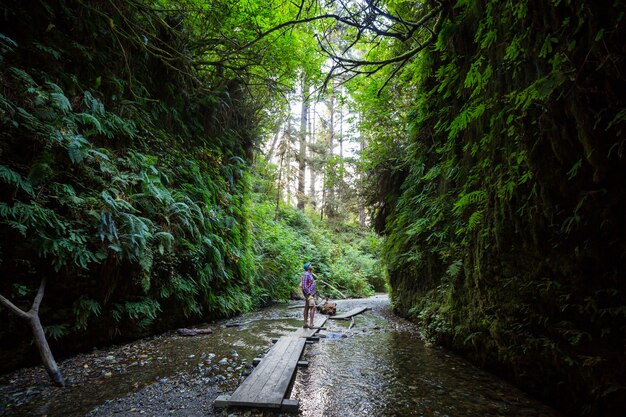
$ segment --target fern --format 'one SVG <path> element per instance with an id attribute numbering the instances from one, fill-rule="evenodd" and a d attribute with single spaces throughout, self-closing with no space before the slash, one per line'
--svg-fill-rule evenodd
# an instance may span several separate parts
<path id="1" fill-rule="evenodd" d="M 31 196 L 34 196 L 33 188 L 29 180 L 22 177 L 22 176 L 5 165 L 0 165 L 0 179 L 6 183 L 16 187 Z"/>
<path id="2" fill-rule="evenodd" d="M 86 296 L 82 296 L 74 302 L 73 309 L 75 316 L 75 327 L 78 329 L 84 330 L 87 326 L 88 321 L 91 316 L 99 316 L 101 313 L 101 306 L 96 300 L 88 298 Z"/>
<path id="3" fill-rule="evenodd" d="M 483 203 L 486 200 L 487 194 L 484 190 L 476 190 L 471 192 L 461 195 L 454 204 L 454 208 L 455 212 L 459 213 L 466 207 Z"/>
<path id="4" fill-rule="evenodd" d="M 44 326 L 44 330 L 45 334 L 51 337 L 55 340 L 60 340 L 61 338 L 69 333 L 69 326 L 66 324 L 61 324 L 57 325 L 52 325 Z"/>

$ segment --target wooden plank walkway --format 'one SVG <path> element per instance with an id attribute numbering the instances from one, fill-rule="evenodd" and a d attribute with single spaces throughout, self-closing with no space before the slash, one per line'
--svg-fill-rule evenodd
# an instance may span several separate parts
<path id="1" fill-rule="evenodd" d="M 290 400 L 285 398 L 298 364 L 306 364 L 299 360 L 308 339 L 320 330 L 316 328 L 301 328 L 288 335 L 280 337 L 274 345 L 254 370 L 235 391 L 231 396 L 225 395 L 219 396 L 213 404 L 217 408 L 233 406 L 278 409 L 285 411 L 297 411 L 299 405 L 297 400 Z M 322 327 L 328 317 L 318 314 L 314 321 L 315 327 Z"/>
<path id="2" fill-rule="evenodd" d="M 300 328 L 292 335 L 296 337 L 306 338 L 310 338 L 321 329 L 311 328 Z M 314 321 L 314 327 L 322 327 L 326 322 L 329 317 L 317 314 L 316 315 Z"/>
<path id="3" fill-rule="evenodd" d="M 282 336 L 254 371 L 234 393 L 229 399 L 229 405 L 236 406 L 245 406 L 275 408 L 280 408 L 288 388 L 305 345 L 306 339 L 287 336 Z"/>
<path id="4" fill-rule="evenodd" d="M 360 314 L 369 309 L 369 307 L 359 307 L 361 308 L 356 308 L 345 313 L 338 315 L 329 317 L 331 318 L 329 319 L 348 319 L 356 315 Z"/>

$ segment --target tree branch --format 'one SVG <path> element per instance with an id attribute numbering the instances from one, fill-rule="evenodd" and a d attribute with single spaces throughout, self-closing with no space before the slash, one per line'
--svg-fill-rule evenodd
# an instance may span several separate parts
<path id="1" fill-rule="evenodd" d="M 39 312 L 39 308 L 44 295 L 46 284 L 47 278 L 48 277 L 44 276 L 41 281 L 40 284 L 38 291 L 34 299 L 32 306 L 30 310 L 36 314 L 40 313 Z"/>
<path id="2" fill-rule="evenodd" d="M 23 319 L 28 320 L 29 319 L 29 315 L 18 307 L 16 306 L 9 300 L 0 294 L 0 303 L 19 317 Z"/>

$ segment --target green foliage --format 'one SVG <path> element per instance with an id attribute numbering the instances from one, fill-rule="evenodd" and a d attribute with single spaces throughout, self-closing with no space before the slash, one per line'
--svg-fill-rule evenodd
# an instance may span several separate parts
<path id="1" fill-rule="evenodd" d="M 377 206 L 376 227 L 387 234 L 383 254 L 390 281 L 395 309 L 420 321 L 427 337 L 462 351 L 479 363 L 496 367 L 547 397 L 561 398 L 559 406 L 578 414 L 586 402 L 598 406 L 582 410 L 589 415 L 607 415 L 620 407 L 615 389 L 626 365 L 622 359 L 624 323 L 615 319 L 626 303 L 621 277 L 625 272 L 623 214 L 626 210 L 622 196 L 626 166 L 623 153 L 624 99 L 617 91 L 623 86 L 625 58 L 620 52 L 624 28 L 624 4 L 620 2 L 600 6 L 588 1 L 552 2 L 481 2 L 457 1 L 434 49 L 426 52 L 377 98 L 371 91 L 389 75 L 384 72 L 355 87 L 364 118 L 360 128 L 371 137 L 366 155 L 370 173 L 369 199 Z M 555 391 L 540 382 L 558 379 L 569 391 Z"/>
<path id="2" fill-rule="evenodd" d="M 344 224 L 333 225 L 319 219 L 314 213 L 305 213 L 293 207 L 282 206 L 276 214 L 275 202 L 270 199 L 276 191 L 271 189 L 273 181 L 266 181 L 274 175 L 260 161 L 256 164 L 255 188 L 251 213 L 252 233 L 254 241 L 256 288 L 264 300 L 283 299 L 300 294 L 299 286 L 304 263 L 311 262 L 314 266 L 316 275 L 322 280 L 339 289 L 344 295 L 359 297 L 372 295 L 374 290 L 385 291 L 385 280 L 378 261 L 379 255 L 379 240 L 373 233 L 364 231 L 357 227 Z M 318 282 L 318 292 L 324 297 L 341 297 L 333 289 Z"/>
<path id="3" fill-rule="evenodd" d="M 84 333 L 101 342 L 109 335 L 131 336 L 167 328 L 181 322 L 244 312 L 274 297 L 273 293 L 256 290 L 255 255 L 251 230 L 249 160 L 261 121 L 261 106 L 275 102 L 277 89 L 260 89 L 266 79 L 283 88 L 295 80 L 296 68 L 288 66 L 302 58 L 293 36 L 268 36 L 268 42 L 235 51 L 231 45 L 252 41 L 258 34 L 249 23 L 254 19 L 262 32 L 295 9 L 291 4 L 270 9 L 259 3 L 247 10 L 226 2 L 214 2 L 203 10 L 194 2 L 181 2 L 172 11 L 143 2 L 76 3 L 61 1 L 54 10 L 35 2 L 9 2 L 0 6 L 3 32 L 0 36 L 0 192 L 0 260 L 0 293 L 10 295 L 17 304 L 26 304 L 41 275 L 50 278 L 41 314 L 62 324 L 47 325 L 48 334 L 63 341 Z M 274 277 L 279 290 L 285 277 L 279 269 Z M 34 21 L 50 22 L 48 29 L 35 29 Z M 213 43 L 214 32 L 231 40 Z M 277 75 L 275 64 L 286 61 L 284 71 Z"/>

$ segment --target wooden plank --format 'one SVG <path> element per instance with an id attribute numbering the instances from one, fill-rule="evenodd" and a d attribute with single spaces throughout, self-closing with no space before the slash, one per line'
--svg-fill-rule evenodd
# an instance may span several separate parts
<path id="1" fill-rule="evenodd" d="M 252 373 L 232 395 L 229 400 L 229 405 L 274 408 L 282 407 L 285 395 L 289 386 L 305 344 L 305 339 L 291 336 L 282 336 Z"/>
<path id="2" fill-rule="evenodd" d="M 235 405 L 245 405 L 249 402 L 255 400 L 252 397 L 263 387 L 269 375 L 277 370 L 278 360 L 281 358 L 290 342 L 287 338 L 281 338 L 283 339 L 276 343 L 268 353 L 265 358 L 255 370 L 248 376 L 231 397 L 231 402 Z"/>
<path id="3" fill-rule="evenodd" d="M 340 315 L 332 316 L 329 318 L 334 319 L 348 319 L 356 315 L 360 314 L 369 309 L 368 307 L 359 307 L 361 308 L 356 308 Z"/>
<path id="4" fill-rule="evenodd" d="M 274 407 L 280 407 L 285 396 L 294 374 L 298 360 L 301 355 L 304 345 L 300 339 L 294 338 L 290 338 L 291 342 L 284 355 L 281 359 L 282 372 L 278 371 L 271 374 L 258 396 L 260 401 L 270 404 Z"/>
<path id="5" fill-rule="evenodd" d="M 229 406 L 229 404 L 230 396 L 226 395 L 219 395 L 214 402 L 214 407 L 217 408 L 224 408 Z"/>
<path id="6" fill-rule="evenodd" d="M 302 352 L 304 345 L 303 340 L 296 338 L 290 338 L 291 342 L 281 360 L 282 373 L 280 369 L 269 376 L 264 386 L 257 396 L 261 403 L 267 403 L 273 408 L 279 408 L 286 394 L 292 378 L 295 372 L 297 363 Z"/>
<path id="7" fill-rule="evenodd" d="M 304 361 L 302 360 L 297 362 L 297 366 L 302 367 L 308 367 L 309 363 L 308 361 Z M 260 358 L 254 358 L 253 361 L 253 366 L 255 366 L 255 367 L 263 360 Z"/>
<path id="8" fill-rule="evenodd" d="M 294 332 L 293 337 L 301 337 L 308 338 L 312 336 L 321 329 L 309 328 L 300 328 Z M 314 324 L 315 327 L 322 327 L 326 322 L 329 317 L 322 315 L 315 315 Z"/>
<path id="9" fill-rule="evenodd" d="M 272 348 L 261 363 L 245 381 L 233 395 L 237 401 L 238 399 L 244 402 L 256 401 L 256 397 L 266 384 L 272 373 L 278 372 L 282 372 L 283 364 L 281 360 L 287 351 L 291 342 L 289 338 L 283 337 Z"/>
<path id="10" fill-rule="evenodd" d="M 281 411 L 284 412 L 292 413 L 294 412 L 298 412 L 299 405 L 299 401 L 297 400 L 286 399 L 282 401 Z"/>

